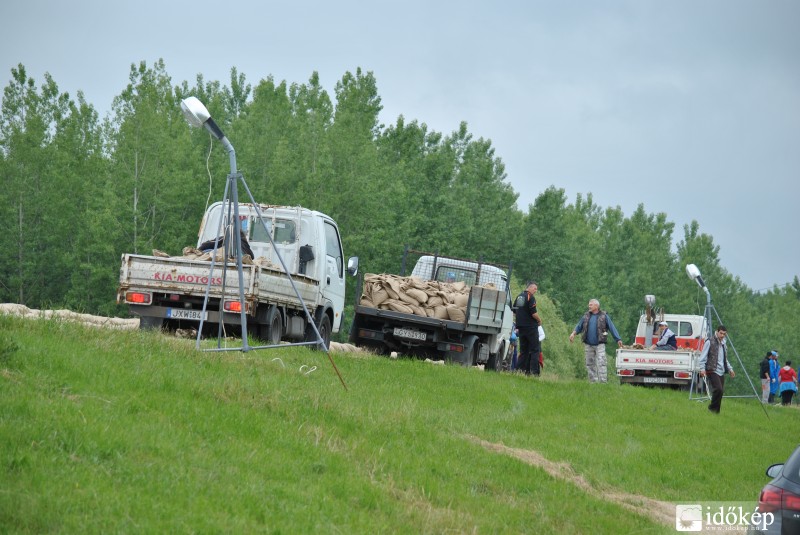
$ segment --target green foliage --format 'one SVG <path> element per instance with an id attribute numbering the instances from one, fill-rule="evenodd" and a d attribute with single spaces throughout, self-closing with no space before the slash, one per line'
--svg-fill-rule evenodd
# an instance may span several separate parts
<path id="1" fill-rule="evenodd" d="M 339 223 L 346 255 L 359 255 L 364 272 L 397 272 L 404 245 L 451 255 L 512 264 L 517 280 L 537 279 L 547 314 L 571 327 L 584 311 L 588 299 L 597 297 L 612 316 L 624 340 L 631 341 L 645 294 L 653 294 L 668 313 L 704 313 L 706 295 L 683 274 L 686 263 L 698 264 L 713 295 L 714 304 L 750 374 L 768 348 L 788 354 L 800 345 L 800 282 L 756 295 L 719 263 L 719 246 L 692 221 L 677 244 L 667 214 L 648 214 L 642 205 L 627 217 L 619 207 L 600 208 L 588 192 L 570 201 L 559 186 L 549 186 L 523 211 L 516 206 L 518 196 L 507 182 L 504 164 L 489 140 L 473 135 L 464 122 L 445 135 L 401 116 L 387 127 L 378 121 L 382 106 L 376 76 L 359 68 L 342 76 L 329 96 L 315 71 L 303 85 L 266 77 L 253 85 L 233 67 L 228 85 L 197 76 L 193 87 L 186 80 L 174 85 L 163 62 L 131 64 L 129 82 L 114 101 L 111 117 L 102 122 L 80 93 L 73 99 L 47 74 L 39 87 L 21 64 L 12 70 L 0 110 L 0 251 L 0 302 L 16 302 L 40 309 L 50 304 L 101 314 L 125 314 L 114 302 L 120 253 L 160 249 L 175 254 L 188 245 L 195 245 L 196 229 L 208 204 L 221 198 L 230 168 L 229 156 L 202 129 L 189 129 L 180 112 L 179 101 L 189 95 L 200 97 L 236 147 L 239 167 L 257 201 L 269 204 L 301 205 L 330 214 Z M 556 355 L 575 353 L 559 332 L 549 333 L 544 348 L 557 343 Z M 555 357 L 551 371 L 583 373 L 581 365 Z M 353 302 L 353 284 L 348 290 L 348 303 Z"/>
<path id="2" fill-rule="evenodd" d="M 770 407 L 768 420 L 755 400 L 725 400 L 720 417 L 677 392 L 520 376 L 364 355 L 332 354 L 349 388 L 343 388 L 324 355 L 301 348 L 242 353 L 197 352 L 190 341 L 168 338 L 158 333 L 101 331 L 61 322 L 0 317 L 0 325 L 19 345 L 9 362 L 0 362 L 0 517 L 7 532 L 156 533 L 172 532 L 523 533 L 674 533 L 674 525 L 656 523 L 643 507 L 637 515 L 613 499 L 623 492 L 669 503 L 707 501 L 754 501 L 766 480 L 762 472 L 769 463 L 782 461 L 796 445 L 794 436 L 773 430 L 791 428 L 796 417 L 794 408 Z M 699 452 L 721 450 L 726 455 L 708 457 L 701 472 L 696 471 Z"/>

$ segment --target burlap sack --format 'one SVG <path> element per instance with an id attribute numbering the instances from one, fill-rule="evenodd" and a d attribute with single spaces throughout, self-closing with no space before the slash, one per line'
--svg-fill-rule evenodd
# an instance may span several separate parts
<path id="1" fill-rule="evenodd" d="M 409 296 L 415 299 L 419 304 L 423 304 L 427 302 L 428 298 L 428 294 L 424 291 L 415 287 L 407 289 L 405 293 Z"/>
<path id="2" fill-rule="evenodd" d="M 435 307 L 443 304 L 443 301 L 441 297 L 437 295 L 433 295 L 435 296 L 429 296 L 426 302 L 426 306 L 431 307 Z"/>
<path id="3" fill-rule="evenodd" d="M 373 303 L 379 305 L 388 299 L 389 295 L 387 291 L 381 286 L 376 285 L 372 287 L 372 291 L 370 297 Z"/>
<path id="4" fill-rule="evenodd" d="M 428 286 L 428 282 L 418 277 L 413 276 L 409 277 L 407 282 L 409 286 L 416 289 L 425 290 Z"/>
<path id="5" fill-rule="evenodd" d="M 465 311 L 462 309 L 452 305 L 447 307 L 446 308 L 448 316 L 451 321 L 461 322 L 465 322 Z"/>
<path id="6" fill-rule="evenodd" d="M 409 314 L 413 314 L 413 309 L 409 306 L 401 301 L 390 299 L 384 303 L 392 310 L 398 312 Z"/>
<path id="7" fill-rule="evenodd" d="M 399 285 L 393 285 L 387 280 L 384 288 L 388 295 L 390 299 L 397 300 L 399 299 Z"/>
<path id="8" fill-rule="evenodd" d="M 469 294 L 457 294 L 453 296 L 453 302 L 457 307 L 466 308 L 469 298 Z"/>
<path id="9" fill-rule="evenodd" d="M 412 309 L 414 314 L 423 317 L 427 317 L 427 315 L 424 308 L 421 307 L 416 305 L 410 305 Z"/>
<path id="10" fill-rule="evenodd" d="M 447 307 L 443 305 L 439 305 L 434 308 L 434 317 L 441 320 L 445 320 L 449 319 L 449 315 L 447 311 Z"/>
<path id="11" fill-rule="evenodd" d="M 399 295 L 399 300 L 409 305 L 418 306 L 420 303 L 412 296 L 403 291 Z"/>
<path id="12" fill-rule="evenodd" d="M 377 308 L 377 306 L 365 296 L 362 296 L 359 302 L 360 305 L 366 307 L 373 308 Z"/>

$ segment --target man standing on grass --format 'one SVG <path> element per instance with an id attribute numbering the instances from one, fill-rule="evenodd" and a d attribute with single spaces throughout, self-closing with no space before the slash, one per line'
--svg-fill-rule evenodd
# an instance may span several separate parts
<path id="1" fill-rule="evenodd" d="M 519 355 L 518 368 L 526 375 L 540 376 L 539 354 L 540 350 L 540 344 L 538 328 L 541 324 L 535 297 L 538 287 L 536 282 L 529 282 L 525 290 L 517 299 L 519 305 L 516 311 L 516 326 L 518 331 L 519 345 Z"/>
<path id="2" fill-rule="evenodd" d="M 760 364 L 760 370 L 762 393 L 762 397 L 761 402 L 766 405 L 769 401 L 769 396 L 771 383 L 770 370 L 770 365 L 772 358 L 772 352 L 768 351 Z"/>
<path id="3" fill-rule="evenodd" d="M 727 358 L 726 338 L 727 330 L 724 325 L 719 325 L 714 334 L 704 345 L 699 362 L 700 376 L 708 378 L 709 387 L 711 391 L 711 401 L 707 409 L 714 413 L 719 414 L 724 390 L 724 375 L 727 371 L 732 379 L 735 377 L 735 373 L 730 364 Z"/>
<path id="4" fill-rule="evenodd" d="M 596 299 L 591 299 L 588 303 L 588 310 L 578 323 L 569 337 L 571 343 L 577 334 L 583 333 L 582 338 L 585 350 L 585 363 L 590 383 L 607 383 L 607 367 L 605 346 L 609 332 L 617 342 L 620 348 L 623 344 L 616 328 L 607 312 L 600 309 L 600 302 Z"/>
<path id="5" fill-rule="evenodd" d="M 778 392 L 779 386 L 778 375 L 780 368 L 778 360 L 779 358 L 779 353 L 775 350 L 771 351 L 772 356 L 770 364 L 770 377 L 771 381 L 770 386 L 770 393 L 768 399 L 768 403 L 773 403 L 775 396 Z"/>

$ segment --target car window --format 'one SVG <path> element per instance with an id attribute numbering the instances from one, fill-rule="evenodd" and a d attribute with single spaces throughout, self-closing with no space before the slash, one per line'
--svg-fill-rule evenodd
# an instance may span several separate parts
<path id="1" fill-rule="evenodd" d="M 680 322 L 680 325 L 679 336 L 686 337 L 692 336 L 693 332 L 692 324 L 689 322 Z"/>
<path id="2" fill-rule="evenodd" d="M 783 475 L 792 482 L 800 484 L 800 445 L 788 459 L 783 470 Z"/>

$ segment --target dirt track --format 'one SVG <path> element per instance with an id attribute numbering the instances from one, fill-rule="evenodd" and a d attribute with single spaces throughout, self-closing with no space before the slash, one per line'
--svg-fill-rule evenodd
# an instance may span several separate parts
<path id="1" fill-rule="evenodd" d="M 502 444 L 489 442 L 473 436 L 466 437 L 488 450 L 514 457 L 528 464 L 542 469 L 553 477 L 565 481 L 574 485 L 595 498 L 611 502 L 621 506 L 637 514 L 646 516 L 659 523 L 669 526 L 674 526 L 675 518 L 675 504 L 625 492 L 610 488 L 599 488 L 594 486 L 578 473 L 567 463 L 550 461 L 537 451 L 509 447 Z"/>

